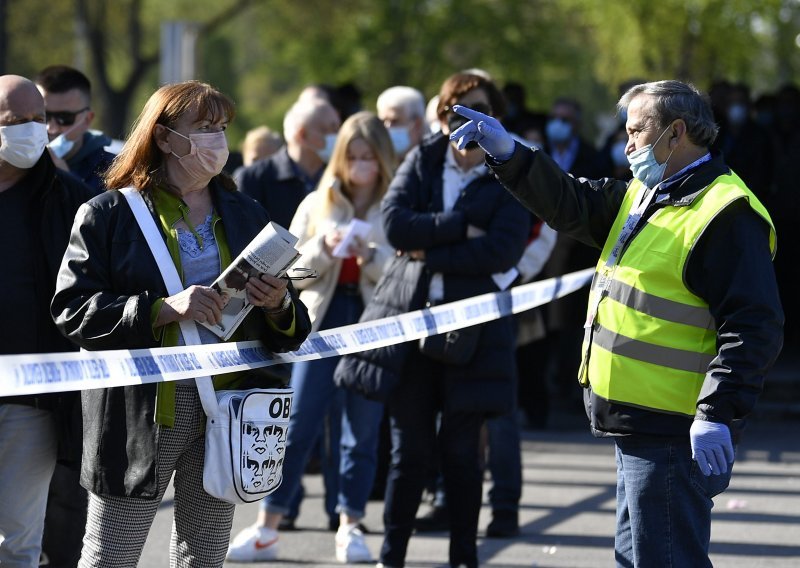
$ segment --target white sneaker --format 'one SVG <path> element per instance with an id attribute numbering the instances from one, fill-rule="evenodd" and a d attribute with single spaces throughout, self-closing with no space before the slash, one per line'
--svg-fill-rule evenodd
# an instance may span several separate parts
<path id="1" fill-rule="evenodd" d="M 278 532 L 266 527 L 260 527 L 255 525 L 247 528 L 238 533 L 233 540 L 230 545 L 227 553 L 226 560 L 234 562 L 260 562 L 276 560 L 278 556 Z"/>
<path id="2" fill-rule="evenodd" d="M 373 561 L 372 556 L 365 542 L 364 535 L 357 525 L 353 524 L 340 527 L 335 536 L 336 554 L 337 561 L 341 563 L 364 563 Z"/>

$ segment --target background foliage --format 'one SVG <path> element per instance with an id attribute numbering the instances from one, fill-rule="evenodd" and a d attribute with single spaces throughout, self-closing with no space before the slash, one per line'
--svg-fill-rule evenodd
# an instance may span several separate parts
<path id="1" fill-rule="evenodd" d="M 283 114 L 305 84 L 322 82 L 336 84 L 352 81 L 362 90 L 364 107 L 372 110 L 377 93 L 393 84 L 409 84 L 431 97 L 447 75 L 463 68 L 480 67 L 490 72 L 499 84 L 516 80 L 527 87 L 529 107 L 546 110 L 555 96 L 566 95 L 580 99 L 589 115 L 611 112 L 620 83 L 633 77 L 644 79 L 680 78 L 706 89 L 716 79 L 748 82 L 757 94 L 794 80 L 800 65 L 800 0 L 449 0 L 298 0 L 294 2 L 258 0 L 0 0 L 0 72 L 31 76 L 46 65 L 63 62 L 80 68 L 93 79 L 99 127 L 121 137 L 158 84 L 159 28 L 164 20 L 198 21 L 202 28 L 198 46 L 199 78 L 212 83 L 236 99 L 239 115 L 231 130 L 230 142 L 237 145 L 246 129 L 261 123 L 280 130 Z"/>

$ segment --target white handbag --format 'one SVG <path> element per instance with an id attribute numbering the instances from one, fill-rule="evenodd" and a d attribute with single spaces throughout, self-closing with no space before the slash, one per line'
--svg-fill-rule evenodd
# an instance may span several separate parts
<path id="1" fill-rule="evenodd" d="M 205 491 L 215 497 L 233 504 L 252 503 L 275 491 L 282 481 L 282 472 L 293 393 L 291 388 L 232 390 L 215 391 L 210 376 L 195 378 L 203 409 L 207 415 L 203 480 Z M 120 189 L 130 206 L 154 256 L 169 294 L 175 295 L 184 289 L 167 248 L 139 191 L 132 188 Z M 201 344 L 196 324 L 190 321 L 180 321 L 180 328 L 186 345 Z"/>

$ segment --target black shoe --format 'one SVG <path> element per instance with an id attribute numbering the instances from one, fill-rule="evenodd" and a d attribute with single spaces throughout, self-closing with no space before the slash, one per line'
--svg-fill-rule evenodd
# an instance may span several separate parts
<path id="1" fill-rule="evenodd" d="M 279 523 L 278 528 L 279 531 L 296 531 L 298 530 L 295 524 L 295 519 L 287 517 L 283 517 Z"/>
<path id="2" fill-rule="evenodd" d="M 492 520 L 487 527 L 486 532 L 486 536 L 490 538 L 509 538 L 517 536 L 520 534 L 518 519 L 518 513 L 515 511 L 494 511 Z"/>
<path id="3" fill-rule="evenodd" d="M 434 506 L 424 515 L 415 519 L 415 530 L 418 532 L 433 532 L 448 531 L 450 527 L 449 522 L 449 515 L 446 507 Z"/>

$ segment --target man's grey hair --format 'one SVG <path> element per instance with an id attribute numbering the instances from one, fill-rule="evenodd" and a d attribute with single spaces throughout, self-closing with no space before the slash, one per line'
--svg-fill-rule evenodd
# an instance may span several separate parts
<path id="1" fill-rule="evenodd" d="M 376 106 L 378 115 L 381 116 L 385 110 L 392 108 L 403 108 L 406 112 L 407 117 L 411 120 L 424 117 L 426 101 L 422 93 L 418 90 L 412 87 L 406 86 L 393 86 L 383 91 L 377 98 Z"/>
<path id="2" fill-rule="evenodd" d="M 288 142 L 294 139 L 299 130 L 313 122 L 322 107 L 327 107 L 334 108 L 326 100 L 319 98 L 304 97 L 297 100 L 287 112 L 284 117 L 283 126 L 284 139 Z"/>
<path id="3" fill-rule="evenodd" d="M 677 119 L 683 119 L 686 125 L 689 140 L 697 146 L 708 147 L 714 142 L 720 127 L 715 123 L 713 114 L 708 96 L 700 92 L 697 88 L 690 84 L 675 80 L 663 80 L 635 85 L 622 95 L 617 105 L 618 110 L 627 109 L 633 100 L 640 95 L 646 95 L 652 97 L 651 114 L 648 119 L 654 121 L 659 128 L 665 128 L 668 124 Z"/>

